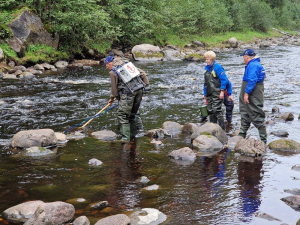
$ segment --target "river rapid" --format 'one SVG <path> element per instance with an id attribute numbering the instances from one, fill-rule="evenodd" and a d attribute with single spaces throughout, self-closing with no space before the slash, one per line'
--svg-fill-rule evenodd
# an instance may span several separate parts
<path id="1" fill-rule="evenodd" d="M 299 155 L 272 151 L 268 149 L 265 156 L 257 159 L 242 156 L 227 148 L 212 157 L 198 157 L 193 164 L 181 164 L 168 158 L 167 154 L 182 147 L 191 147 L 190 135 L 180 135 L 163 139 L 161 147 L 150 143 L 152 139 L 140 135 L 132 146 L 122 145 L 118 142 L 101 142 L 89 136 L 89 132 L 107 129 L 117 132 L 116 109 L 95 119 L 89 126 L 86 138 L 79 140 L 71 140 L 63 146 L 58 148 L 57 153 L 50 157 L 40 158 L 18 157 L 11 153 L 8 146 L 13 135 L 22 130 L 50 128 L 57 132 L 61 132 L 95 114 L 107 104 L 110 91 L 110 81 L 107 70 L 102 66 L 84 70 L 79 68 L 62 70 L 37 76 L 33 81 L 0 80 L 0 146 L 1 150 L 0 163 L 0 213 L 8 208 L 29 200 L 41 200 L 45 202 L 60 201 L 68 201 L 75 198 L 85 198 L 86 202 L 75 204 L 76 216 L 86 215 L 93 224 L 101 218 L 119 213 L 129 214 L 134 210 L 142 208 L 155 208 L 167 215 L 168 219 L 162 224 L 261 224 L 266 225 L 287 224 L 294 225 L 300 218 L 300 212 L 293 209 L 280 199 L 289 196 L 284 190 L 300 187 L 300 172 L 291 170 L 292 166 L 299 164 Z M 163 62 L 134 63 L 147 72 L 151 85 L 151 91 L 144 97 L 140 110 L 145 130 L 160 128 L 165 121 L 174 121 L 183 125 L 188 122 L 199 124 L 200 114 L 199 106 L 205 103 L 202 98 L 204 62 L 196 63 L 175 61 Z M 289 132 L 288 138 L 300 142 L 299 128 L 300 87 L 300 47 L 290 46 L 278 46 L 256 50 L 266 71 L 265 88 L 265 109 L 268 121 L 273 117 L 271 113 L 272 107 L 278 106 L 281 112 L 292 112 L 296 118 L 292 121 L 275 123 L 267 126 L 268 136 L 268 143 L 279 138 L 270 134 L 272 131 L 285 130 Z M 227 133 L 239 129 L 240 119 L 238 101 L 244 68 L 243 58 L 238 55 L 242 52 L 235 51 L 229 52 L 217 53 L 217 62 L 223 66 L 233 86 L 233 95 L 235 102 L 232 127 Z M 109 207 L 102 209 L 91 209 L 88 204 L 100 201 L 108 201 Z M 103 165 L 99 168 L 88 166 L 88 160 L 96 158 L 102 161 Z M 269 221 L 256 216 L 260 212 L 274 216 L 281 221 Z M 142 188 L 154 184 L 160 185 L 159 191 L 145 192 Z M 142 176 L 146 176 L 151 180 L 147 185 L 136 181 Z M 247 134 L 259 137 L 257 130 L 252 126 Z M 5 220 L 0 219 L 0 224 L 8 224 Z"/>

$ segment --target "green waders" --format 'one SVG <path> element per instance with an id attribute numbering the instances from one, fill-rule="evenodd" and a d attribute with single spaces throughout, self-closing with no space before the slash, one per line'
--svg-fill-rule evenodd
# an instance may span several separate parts
<path id="1" fill-rule="evenodd" d="M 137 113 L 142 99 L 143 91 L 142 89 L 139 90 L 132 93 L 125 93 L 120 95 L 119 105 L 117 114 L 118 116 L 119 123 L 121 124 L 120 131 L 122 138 L 123 141 L 130 141 L 130 137 L 134 137 L 137 133 L 136 129 L 135 116 Z"/>
<path id="2" fill-rule="evenodd" d="M 267 135 L 265 123 L 265 114 L 263 110 L 264 98 L 264 84 L 262 83 L 257 83 L 254 89 L 250 95 L 249 93 L 249 103 L 247 104 L 244 103 L 244 95 L 247 82 L 243 81 L 241 89 L 239 101 L 239 105 L 241 117 L 241 126 L 239 134 L 239 136 L 246 137 L 247 130 L 249 129 L 251 122 L 252 122 L 254 126 L 258 129 L 260 138 L 265 144 L 267 141 Z"/>
<path id="3" fill-rule="evenodd" d="M 207 107 L 208 113 L 209 118 L 211 123 L 216 123 L 224 130 L 225 130 L 225 126 L 222 109 L 223 100 L 219 99 L 219 97 L 221 89 L 220 90 L 221 83 L 219 79 L 213 70 L 214 68 L 213 66 L 212 68 L 212 72 L 210 72 L 206 71 L 204 75 L 205 78 L 206 98 L 208 101 Z"/>

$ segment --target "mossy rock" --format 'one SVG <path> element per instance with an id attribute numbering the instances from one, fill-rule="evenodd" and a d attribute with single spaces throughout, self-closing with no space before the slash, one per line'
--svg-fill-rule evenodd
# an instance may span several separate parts
<path id="1" fill-rule="evenodd" d="M 195 53 L 187 55 L 183 58 L 183 60 L 188 61 L 200 61 L 204 62 L 205 60 L 206 59 L 202 56 L 198 54 L 193 54 Z"/>
<path id="2" fill-rule="evenodd" d="M 297 142 L 293 140 L 287 139 L 281 139 L 274 141 L 268 144 L 268 145 L 271 150 L 276 150 L 287 151 L 300 153 L 300 144 Z"/>
<path id="3" fill-rule="evenodd" d="M 162 58 L 164 57 L 163 53 L 158 52 L 148 53 L 150 54 L 145 54 L 142 52 L 133 52 L 136 58 Z"/>

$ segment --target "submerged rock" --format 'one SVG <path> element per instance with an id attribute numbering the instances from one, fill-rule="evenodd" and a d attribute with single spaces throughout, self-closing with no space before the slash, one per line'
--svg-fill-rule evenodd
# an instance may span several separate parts
<path id="1" fill-rule="evenodd" d="M 128 216 L 124 214 L 118 214 L 116 215 L 110 216 L 102 219 L 95 223 L 97 224 L 94 225 L 126 225 L 131 224 L 131 222 Z"/>
<path id="2" fill-rule="evenodd" d="M 292 195 L 294 196 L 290 196 L 280 199 L 283 201 L 288 205 L 294 209 L 297 210 L 299 210 L 300 206 L 300 195 Z"/>
<path id="3" fill-rule="evenodd" d="M 243 139 L 243 137 L 239 136 L 232 136 L 234 137 L 230 138 L 227 144 L 229 149 L 230 149 L 234 150 L 236 145 L 239 141 Z"/>
<path id="4" fill-rule="evenodd" d="M 210 135 L 200 135 L 195 139 L 194 139 L 192 143 L 194 147 L 198 148 L 200 150 L 198 151 L 209 152 L 213 152 L 222 150 L 223 146 L 221 142 L 215 137 Z"/>
<path id="5" fill-rule="evenodd" d="M 187 147 L 182 148 L 177 150 L 173 150 L 170 154 L 169 152 L 168 156 L 175 159 L 176 160 L 190 161 L 194 161 L 196 159 L 196 155 L 193 151 L 193 150 Z"/>
<path id="6" fill-rule="evenodd" d="M 32 217 L 38 207 L 45 202 L 38 200 L 36 201 L 31 201 L 19 204 L 8 209 L 7 209 L 2 213 L 4 218 L 10 221 L 17 222 L 24 222 L 28 219 Z"/>
<path id="7" fill-rule="evenodd" d="M 284 189 L 284 192 L 294 195 L 300 195 L 300 189 L 294 188 L 296 189 Z"/>
<path id="8" fill-rule="evenodd" d="M 294 120 L 294 115 L 293 114 L 289 112 L 285 112 L 285 113 L 280 114 L 275 117 L 281 119 L 282 119 L 286 121 L 290 121 Z"/>
<path id="9" fill-rule="evenodd" d="M 57 202 L 47 203 L 43 203 L 39 205 L 34 214 L 30 219 L 26 221 L 24 225 L 36 225 L 63 224 L 68 222 L 71 221 L 75 214 L 75 209 L 73 205 L 66 203 L 58 201 Z"/>
<path id="10" fill-rule="evenodd" d="M 137 181 L 145 184 L 147 183 L 151 180 L 145 176 L 143 176 Z"/>
<path id="11" fill-rule="evenodd" d="M 11 147 L 14 148 L 22 148 L 39 147 L 56 146 L 57 144 L 57 139 L 53 130 L 51 129 L 41 129 L 37 130 L 29 130 L 21 131 L 14 135 L 11 142 Z"/>
<path id="12" fill-rule="evenodd" d="M 86 216 L 81 216 L 79 217 L 73 221 L 73 225 L 90 225 L 91 224 L 89 220 Z"/>
<path id="13" fill-rule="evenodd" d="M 294 166 L 293 165 L 292 170 L 299 171 L 300 171 L 300 164 Z"/>
<path id="14" fill-rule="evenodd" d="M 268 220 L 269 221 L 280 221 L 280 222 L 282 221 L 268 214 L 261 212 L 256 212 L 255 215 L 256 217 Z"/>
<path id="15" fill-rule="evenodd" d="M 158 210 L 157 209 L 149 208 L 143 208 L 143 209 L 134 213 L 130 216 L 131 221 L 130 225 L 151 225 L 149 224 L 157 225 L 163 223 L 167 218 L 167 216 Z"/>
<path id="16" fill-rule="evenodd" d="M 93 209 L 104 208 L 108 206 L 109 205 L 107 201 L 102 201 L 98 202 L 89 204 L 89 207 Z"/>
<path id="17" fill-rule="evenodd" d="M 228 139 L 228 138 L 225 132 L 218 124 L 212 123 L 207 123 L 201 126 L 200 126 L 198 130 L 192 134 L 191 139 L 194 139 L 198 137 L 199 135 L 204 134 L 209 134 L 215 137 L 222 143 L 226 142 Z"/>
<path id="18" fill-rule="evenodd" d="M 251 137 L 247 139 L 241 139 L 236 145 L 234 149 L 235 151 L 240 153 L 243 154 L 253 156 L 251 155 L 258 156 L 263 155 L 266 151 L 266 147 L 265 143 L 260 140 L 259 140 L 255 138 Z"/>
<path id="19" fill-rule="evenodd" d="M 287 139 L 278 139 L 280 140 L 276 140 L 268 144 L 269 148 L 273 150 L 287 151 L 292 152 L 300 152 L 300 143 L 297 142 L 293 140 Z"/>
<path id="20" fill-rule="evenodd" d="M 117 139 L 117 134 L 112 131 L 108 130 L 103 130 L 101 131 L 93 132 L 91 135 L 95 138 L 96 138 L 103 141 L 113 141 Z"/>
<path id="21" fill-rule="evenodd" d="M 43 156 L 52 155 L 56 153 L 56 149 L 55 151 L 53 151 L 49 149 L 47 149 L 43 147 L 30 147 L 32 148 L 27 148 L 26 150 L 21 153 L 24 156 L 36 157 Z"/>
<path id="22" fill-rule="evenodd" d="M 180 123 L 169 121 L 167 121 L 163 123 L 162 128 L 162 129 L 166 130 L 169 134 L 174 135 L 180 134 L 182 131 L 182 125 L 178 124 Z"/>
<path id="23" fill-rule="evenodd" d="M 159 189 L 160 186 L 155 184 L 154 185 L 148 186 L 143 188 L 143 190 L 151 191 L 155 191 Z"/>
<path id="24" fill-rule="evenodd" d="M 99 160 L 95 158 L 91 159 L 90 159 L 88 163 L 89 165 L 98 166 L 102 165 L 102 162 Z"/>

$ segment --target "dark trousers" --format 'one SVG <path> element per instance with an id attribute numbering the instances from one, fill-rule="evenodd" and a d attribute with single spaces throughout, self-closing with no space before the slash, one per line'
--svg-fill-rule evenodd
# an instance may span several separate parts
<path id="1" fill-rule="evenodd" d="M 226 120 L 229 122 L 233 121 L 232 120 L 232 115 L 234 106 L 234 102 L 228 99 L 228 97 L 230 96 L 224 95 L 224 102 L 223 102 L 225 106 L 226 110 Z"/>

